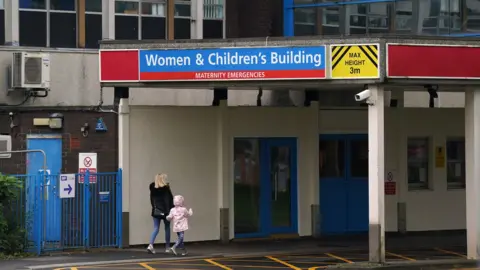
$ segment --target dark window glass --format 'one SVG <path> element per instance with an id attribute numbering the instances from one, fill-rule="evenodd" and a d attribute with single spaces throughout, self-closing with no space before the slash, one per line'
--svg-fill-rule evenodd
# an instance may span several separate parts
<path id="1" fill-rule="evenodd" d="M 166 23 L 165 18 L 159 17 L 143 17 L 141 18 L 142 22 L 142 39 L 165 39 L 166 37 Z"/>
<path id="2" fill-rule="evenodd" d="M 102 1 L 96 0 L 85 0 L 85 10 L 88 12 L 102 12 Z"/>
<path id="3" fill-rule="evenodd" d="M 364 140 L 354 140 L 350 141 L 350 159 L 351 157 L 350 164 L 351 168 L 350 169 L 350 176 L 354 178 L 368 178 L 368 150 L 369 152 L 368 145 L 368 140 L 366 139 Z"/>
<path id="4" fill-rule="evenodd" d="M 75 0 L 50 0 L 50 9 L 53 10 L 74 11 L 75 11 Z"/>
<path id="5" fill-rule="evenodd" d="M 308 36 L 315 35 L 315 25 L 311 25 L 295 24 L 294 33 L 295 36 Z"/>
<path id="6" fill-rule="evenodd" d="M 174 22 L 174 38 L 177 39 L 190 39 L 191 37 L 191 26 L 190 19 L 184 19 L 176 18 Z"/>
<path id="7" fill-rule="evenodd" d="M 76 48 L 76 13 L 50 13 L 50 47 L 59 48 Z"/>
<path id="8" fill-rule="evenodd" d="M 115 15 L 115 35 L 116 39 L 121 40 L 138 40 L 138 16 L 122 16 L 117 15 L 116 17 Z"/>
<path id="9" fill-rule="evenodd" d="M 19 8 L 32 9 L 46 9 L 46 0 L 20 0 L 19 3 Z"/>
<path id="10" fill-rule="evenodd" d="M 19 19 L 20 23 L 19 31 L 20 41 L 20 46 L 27 46 L 46 47 L 46 12 L 24 11 L 20 11 Z"/>
<path id="11" fill-rule="evenodd" d="M 319 147 L 319 167 L 320 177 L 325 178 L 345 178 L 345 140 L 321 140 Z"/>
<path id="12" fill-rule="evenodd" d="M 221 20 L 204 20 L 203 22 L 204 30 L 203 37 L 206 39 L 215 39 L 219 38 L 219 39 L 223 38 L 223 21 Z"/>
<path id="13" fill-rule="evenodd" d="M 137 2 L 131 1 L 115 1 L 115 13 L 126 14 L 138 14 L 139 10 L 139 4 L 137 0 Z"/>
<path id="14" fill-rule="evenodd" d="M 85 28 L 86 42 L 85 47 L 88 48 L 99 48 L 99 43 L 98 43 L 102 38 L 102 27 L 98 27 L 102 25 L 102 15 L 98 14 L 85 14 Z"/>
<path id="15" fill-rule="evenodd" d="M 0 44 L 4 44 L 5 42 L 5 29 L 4 10 L 0 10 Z"/>

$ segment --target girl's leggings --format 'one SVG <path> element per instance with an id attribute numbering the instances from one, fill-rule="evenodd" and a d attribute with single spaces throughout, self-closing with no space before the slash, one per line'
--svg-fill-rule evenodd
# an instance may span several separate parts
<path id="1" fill-rule="evenodd" d="M 173 248 L 177 248 L 184 249 L 184 236 L 185 232 L 177 232 L 177 236 L 178 236 L 177 240 L 173 247 Z"/>

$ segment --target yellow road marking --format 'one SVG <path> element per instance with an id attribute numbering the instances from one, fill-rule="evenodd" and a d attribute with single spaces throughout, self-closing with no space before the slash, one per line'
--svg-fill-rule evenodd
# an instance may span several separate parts
<path id="1" fill-rule="evenodd" d="M 145 263 L 140 263 L 138 264 L 146 269 L 151 270 L 156 270 L 156 269 L 150 266 Z"/>
<path id="2" fill-rule="evenodd" d="M 271 260 L 284 265 L 292 269 L 298 270 L 302 270 L 302 268 L 300 268 L 281 260 L 271 256 L 267 256 L 265 257 Z"/>
<path id="3" fill-rule="evenodd" d="M 448 254 L 456 255 L 461 257 L 464 258 L 468 259 L 468 257 L 467 256 L 460 253 L 459 253 L 452 251 L 442 249 L 438 248 L 435 248 L 435 250 Z"/>
<path id="4" fill-rule="evenodd" d="M 316 266 L 318 267 L 313 267 L 307 269 L 309 270 L 324 269 L 328 267 L 326 266 Z"/>
<path id="5" fill-rule="evenodd" d="M 334 258 L 338 260 L 340 260 L 347 263 L 353 263 L 353 261 L 351 261 L 345 258 L 335 255 L 331 253 L 324 253 L 328 256 Z"/>
<path id="6" fill-rule="evenodd" d="M 71 267 L 71 270 L 78 270 L 78 268 L 76 267 Z"/>
<path id="7" fill-rule="evenodd" d="M 226 270 L 233 270 L 233 269 L 228 267 L 224 265 L 214 261 L 211 259 L 207 259 L 203 260 L 211 264 Z"/>
<path id="8" fill-rule="evenodd" d="M 392 256 L 406 260 L 411 261 L 416 261 L 415 259 L 405 256 L 403 256 L 403 255 L 390 252 L 386 251 L 386 254 Z"/>

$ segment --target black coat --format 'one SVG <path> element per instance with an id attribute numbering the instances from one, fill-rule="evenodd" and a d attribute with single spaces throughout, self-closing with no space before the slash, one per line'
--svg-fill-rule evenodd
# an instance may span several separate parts
<path id="1" fill-rule="evenodd" d="M 173 196 L 170 188 L 169 185 L 163 186 L 165 187 L 155 188 L 155 183 L 151 183 L 149 187 L 150 193 L 150 200 L 152 209 L 151 212 L 152 218 L 153 216 L 154 208 L 157 208 L 167 216 L 172 208 L 174 207 L 173 200 Z"/>

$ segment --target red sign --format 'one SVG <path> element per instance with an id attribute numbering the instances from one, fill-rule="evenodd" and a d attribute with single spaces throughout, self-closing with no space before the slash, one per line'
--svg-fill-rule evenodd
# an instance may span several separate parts
<path id="1" fill-rule="evenodd" d="M 87 169 L 85 168 L 80 168 L 79 171 L 80 176 L 79 177 L 79 183 L 84 183 L 84 174 L 85 174 Z M 89 179 L 89 183 L 97 183 L 97 176 L 95 175 L 90 175 Z M 95 174 L 97 173 L 97 169 L 96 168 L 93 168 L 89 169 L 89 171 L 90 174 Z"/>
<path id="2" fill-rule="evenodd" d="M 113 81 L 118 82 L 130 82 L 139 80 L 139 59 L 138 50 L 112 50 L 104 51 L 100 50 L 99 54 L 100 64 L 100 81 L 103 82 Z"/>
<path id="3" fill-rule="evenodd" d="M 387 44 L 387 77 L 392 78 L 415 78 L 438 79 L 480 79 L 480 47 L 465 46 L 431 45 Z"/>
<path id="4" fill-rule="evenodd" d="M 385 182 L 384 191 L 385 189 L 385 195 L 395 195 L 396 193 L 396 182 L 390 181 L 392 182 Z"/>

